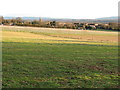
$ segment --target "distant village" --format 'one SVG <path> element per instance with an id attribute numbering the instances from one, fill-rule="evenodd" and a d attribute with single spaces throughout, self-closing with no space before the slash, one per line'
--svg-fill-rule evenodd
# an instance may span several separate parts
<path id="1" fill-rule="evenodd" d="M 51 21 L 43 21 L 40 17 L 39 20 L 24 20 L 20 17 L 15 18 L 11 19 L 4 19 L 4 17 L 2 16 L 0 16 L 0 25 L 4 25 L 15 26 L 26 26 L 39 27 L 54 28 L 63 28 L 70 29 L 85 30 L 96 30 L 100 29 L 107 30 L 111 30 L 120 31 L 120 29 L 119 24 L 114 22 L 104 23 L 91 23 L 83 22 L 85 23 L 78 21 L 80 22 L 65 22 Z"/>

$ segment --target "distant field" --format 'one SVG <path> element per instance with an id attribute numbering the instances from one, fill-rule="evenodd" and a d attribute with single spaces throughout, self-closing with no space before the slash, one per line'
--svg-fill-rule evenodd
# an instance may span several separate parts
<path id="1" fill-rule="evenodd" d="M 100 31 L 84 30 L 86 31 L 67 29 L 60 29 L 46 28 L 42 28 L 26 27 L 18 27 L 12 26 L 14 27 L 10 27 L 6 26 L 8 27 L 3 27 L 4 31 L 8 31 L 6 32 L 2 32 L 8 35 L 4 35 L 3 39 L 4 38 L 12 37 L 10 39 L 20 38 L 19 39 L 19 40 L 16 41 L 19 42 L 21 38 L 21 40 L 23 43 L 22 38 L 26 39 L 28 39 L 23 41 L 28 42 L 35 42 L 35 40 L 32 39 L 36 39 L 37 44 L 38 43 L 40 42 L 41 43 L 42 41 L 48 43 L 46 42 L 53 43 L 73 43 L 94 44 L 114 45 L 118 45 L 118 32 L 110 32 Z M 12 32 L 7 32 L 10 31 Z M 27 33 L 22 33 L 25 32 Z M 17 37 L 18 36 L 20 37 Z M 31 40 L 33 41 L 30 41 Z"/>
<path id="2" fill-rule="evenodd" d="M 15 27 L 6 26 L 2 27 L 2 28 L 3 40 L 2 38 L 3 46 L 2 45 L 3 53 L 3 87 L 6 88 L 19 88 L 23 87 L 30 88 L 73 88 L 90 88 L 115 87 L 119 87 L 118 78 L 118 73 L 119 75 L 118 68 L 118 32 L 93 31 L 88 30 L 86 31 L 81 31 L 61 29 L 44 28 L 22 27 L 13 26 Z"/>

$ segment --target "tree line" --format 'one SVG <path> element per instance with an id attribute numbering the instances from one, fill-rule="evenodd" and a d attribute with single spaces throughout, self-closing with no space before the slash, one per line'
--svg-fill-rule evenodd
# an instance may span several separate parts
<path id="1" fill-rule="evenodd" d="M 15 18 L 11 19 L 4 19 L 4 17 L 2 16 L 0 16 L 0 25 L 9 25 L 14 26 L 12 25 L 21 26 L 26 26 L 41 27 L 56 28 L 61 28 L 74 29 L 83 30 L 87 30 L 87 29 L 91 30 L 95 29 L 94 30 L 98 29 L 113 30 L 120 31 L 120 26 L 119 28 L 120 24 L 118 23 L 111 23 L 113 22 L 107 23 L 87 23 L 73 22 L 64 22 L 50 21 L 42 21 L 41 17 L 39 20 L 24 20 L 20 17 Z"/>

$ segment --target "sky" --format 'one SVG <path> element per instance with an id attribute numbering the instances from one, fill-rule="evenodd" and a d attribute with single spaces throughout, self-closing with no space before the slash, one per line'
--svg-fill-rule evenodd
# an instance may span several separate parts
<path id="1" fill-rule="evenodd" d="M 92 19 L 104 17 L 118 16 L 118 4 L 119 0 L 0 0 L 0 15 L 5 16 L 11 16 L 20 17 L 24 16 L 33 17 L 43 17 L 60 18 L 65 18 L 82 19 Z"/>

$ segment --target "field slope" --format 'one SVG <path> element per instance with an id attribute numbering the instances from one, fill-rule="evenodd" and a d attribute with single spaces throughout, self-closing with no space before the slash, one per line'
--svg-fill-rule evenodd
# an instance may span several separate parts
<path id="1" fill-rule="evenodd" d="M 116 32 L 94 31 L 83 31 L 71 30 L 59 29 L 43 28 L 21 27 L 14 27 L 4 26 L 2 28 L 3 40 L 2 38 L 3 47 L 2 45 L 3 57 L 3 88 L 100 88 L 104 87 L 108 88 L 119 87 L 118 78 L 118 73 L 119 75 L 118 68 L 118 33 Z"/>

